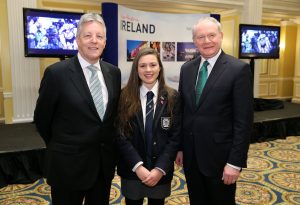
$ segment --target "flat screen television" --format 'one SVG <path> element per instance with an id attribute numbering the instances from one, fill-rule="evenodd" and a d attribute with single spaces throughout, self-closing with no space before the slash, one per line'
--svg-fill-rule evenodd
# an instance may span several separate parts
<path id="1" fill-rule="evenodd" d="M 255 25 L 245 24 L 239 24 L 239 58 L 248 58 L 275 59 L 279 58 L 279 54 L 280 48 L 279 50 L 280 38 L 280 26 Z"/>
<path id="2" fill-rule="evenodd" d="M 66 12 L 60 11 L 46 10 L 27 8 L 23 8 L 24 38 L 25 57 L 55 57 L 62 58 L 69 57 L 73 56 L 77 54 L 76 34 L 77 30 L 77 25 L 81 16 L 84 13 Z"/>

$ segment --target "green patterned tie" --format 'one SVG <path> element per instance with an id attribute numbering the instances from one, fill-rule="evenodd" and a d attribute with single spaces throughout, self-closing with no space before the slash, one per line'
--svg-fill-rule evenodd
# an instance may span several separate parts
<path id="1" fill-rule="evenodd" d="M 204 61 L 203 65 L 201 67 L 199 72 L 198 79 L 196 86 L 196 104 L 198 107 L 199 103 L 201 94 L 206 82 L 207 78 L 207 67 L 209 63 L 207 62 L 209 61 Z"/>

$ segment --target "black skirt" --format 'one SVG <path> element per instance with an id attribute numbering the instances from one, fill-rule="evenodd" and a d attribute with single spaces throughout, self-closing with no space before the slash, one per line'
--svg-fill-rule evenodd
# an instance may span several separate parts
<path id="1" fill-rule="evenodd" d="M 164 184 L 160 184 L 153 187 L 149 187 L 143 184 L 141 181 L 137 180 L 130 180 L 121 178 L 121 191 L 123 195 L 124 196 L 130 199 L 135 200 L 141 199 L 145 197 L 156 199 L 162 199 L 167 197 L 170 196 L 171 190 L 171 182 Z"/>

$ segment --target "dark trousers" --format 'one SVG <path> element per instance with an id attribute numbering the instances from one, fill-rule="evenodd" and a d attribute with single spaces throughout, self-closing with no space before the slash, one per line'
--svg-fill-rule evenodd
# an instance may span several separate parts
<path id="1" fill-rule="evenodd" d="M 51 185 L 51 189 L 52 205 L 81 205 L 83 204 L 83 200 L 85 201 L 84 205 L 109 205 L 109 199 L 110 193 L 111 181 L 107 180 L 104 179 L 103 173 L 100 173 L 98 179 L 95 183 L 90 189 L 86 190 L 70 190 L 71 187 L 67 188 L 63 188 L 52 186 Z"/>
<path id="2" fill-rule="evenodd" d="M 145 199 L 134 200 L 128 199 L 130 198 L 125 198 L 126 205 L 143 205 L 143 200 Z M 166 199 L 156 199 L 148 198 L 148 205 L 164 205 L 164 200 Z"/>
<path id="3" fill-rule="evenodd" d="M 195 157 L 189 170 L 185 170 L 185 174 L 190 202 L 190 205 L 235 205 L 235 199 L 236 183 L 231 185 L 225 185 L 222 179 L 218 177 L 208 177 L 203 175 L 200 171 L 196 162 Z"/>

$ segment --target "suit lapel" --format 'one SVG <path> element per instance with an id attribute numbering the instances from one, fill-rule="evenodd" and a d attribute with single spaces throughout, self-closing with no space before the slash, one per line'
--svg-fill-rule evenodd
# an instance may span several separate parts
<path id="1" fill-rule="evenodd" d="M 99 117 L 90 92 L 89 88 L 87 83 L 82 69 L 78 59 L 76 55 L 75 57 L 72 58 L 69 65 L 69 70 L 71 74 L 70 77 L 71 80 L 78 91 L 86 101 L 89 106 L 95 114 Z"/>
<path id="2" fill-rule="evenodd" d="M 191 75 L 190 75 L 192 79 L 191 78 L 190 85 L 191 101 L 188 102 L 192 103 L 191 108 L 192 106 L 193 110 L 195 110 L 197 109 L 196 104 L 196 84 L 200 63 L 201 59 L 199 56 L 194 62 L 192 66 L 191 67 Z"/>
<path id="3" fill-rule="evenodd" d="M 110 103 L 112 98 L 113 90 L 113 82 L 112 77 L 110 71 L 110 69 L 101 61 L 100 60 L 100 65 L 101 69 L 104 79 L 107 88 L 108 96 L 108 101 L 106 110 L 104 115 L 104 119 L 109 117 L 112 112 L 112 104 Z"/>
<path id="4" fill-rule="evenodd" d="M 160 121 L 161 121 L 160 119 L 165 108 L 167 104 L 167 93 L 166 91 L 162 91 L 160 97 L 159 95 L 156 102 L 156 106 L 153 122 L 153 130 L 157 130 L 157 126 L 160 126 Z"/>
<path id="5" fill-rule="evenodd" d="M 222 52 L 216 62 L 208 78 L 203 90 L 201 97 L 200 98 L 199 105 L 198 109 L 199 108 L 207 96 L 210 91 L 213 87 L 217 80 L 225 70 L 227 68 L 226 63 L 227 65 L 227 61 L 225 57 L 225 54 Z"/>
<path id="6" fill-rule="evenodd" d="M 141 109 L 136 115 L 136 119 L 138 127 L 139 130 L 142 135 L 142 136 L 144 140 L 144 144 L 145 142 L 145 133 L 144 129 L 143 114 Z"/>

